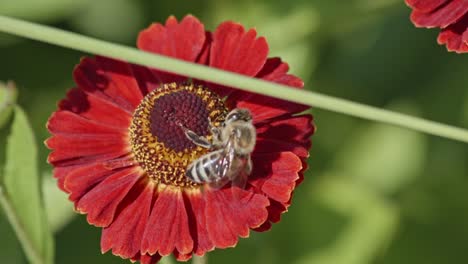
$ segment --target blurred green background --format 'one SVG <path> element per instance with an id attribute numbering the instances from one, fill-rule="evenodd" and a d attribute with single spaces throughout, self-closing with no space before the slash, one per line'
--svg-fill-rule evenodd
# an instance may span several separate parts
<path id="1" fill-rule="evenodd" d="M 296 191 L 293 203 L 288 213 L 267 233 L 252 233 L 250 239 L 242 239 L 235 249 L 219 250 L 209 254 L 209 263 L 284 263 L 311 264 L 422 263 L 428 264 L 468 263 L 468 185 L 467 164 L 468 152 L 465 144 L 316 109 L 312 109 L 317 126 L 305 181 Z M 409 21 L 410 9 L 406 7 L 403 0 L 365 0 L 221 1 L 213 0 L 191 1 L 147 0 L 1 0 L 0 14 L 9 15 L 124 44 L 134 46 L 137 33 L 152 22 L 163 22 L 170 14 L 180 18 L 189 13 L 197 15 L 211 31 L 223 20 L 235 20 L 249 27 L 256 27 L 260 35 L 267 36 L 273 56 L 280 56 L 290 64 L 291 72 L 303 78 L 307 89 L 463 127 L 468 127 L 468 61 L 465 56 L 449 53 L 435 42 L 439 30 L 416 29 Z M 26 111 L 32 123 L 39 147 L 39 165 L 44 177 L 44 195 L 56 241 L 56 263 L 130 263 L 110 254 L 100 255 L 100 230 L 87 224 L 84 216 L 75 216 L 64 195 L 58 192 L 50 175 L 50 167 L 45 161 L 48 152 L 42 143 L 49 135 L 44 125 L 57 103 L 73 85 L 72 69 L 85 54 L 71 50 L 0 34 L 0 80 L 14 80 L 19 88 L 19 103 Z M 5 217 L 0 212 L 0 263 L 26 263 L 24 255 Z M 1 135 L 0 144 L 4 144 L 5 130 Z"/>

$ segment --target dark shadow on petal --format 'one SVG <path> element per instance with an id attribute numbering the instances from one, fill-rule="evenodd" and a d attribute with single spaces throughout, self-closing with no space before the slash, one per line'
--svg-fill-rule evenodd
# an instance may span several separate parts
<path id="1" fill-rule="evenodd" d="M 66 110 L 67 110 L 74 113 L 79 114 L 88 110 L 90 106 L 88 101 L 87 99 L 87 95 L 78 89 L 76 88 L 75 88 L 68 91 L 65 99 L 61 100 L 58 104 L 59 109 Z"/>

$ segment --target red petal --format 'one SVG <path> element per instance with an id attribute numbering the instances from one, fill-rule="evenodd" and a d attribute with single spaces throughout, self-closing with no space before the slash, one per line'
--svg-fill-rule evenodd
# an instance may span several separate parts
<path id="1" fill-rule="evenodd" d="M 286 116 L 268 123 L 261 124 L 257 130 L 257 142 L 255 148 L 254 153 L 262 153 L 283 152 L 290 151 L 303 158 L 310 156 L 308 152 L 311 146 L 310 137 L 314 131 L 314 127 L 312 124 L 312 115 L 301 115 L 299 116 Z"/>
<path id="2" fill-rule="evenodd" d="M 132 65 L 132 70 L 135 77 L 141 90 L 142 90 L 143 95 L 147 95 L 147 94 L 160 86 L 160 82 L 157 78 L 149 68 L 137 65 Z"/>
<path id="3" fill-rule="evenodd" d="M 254 150 L 254 154 L 272 153 L 279 152 L 292 152 L 300 157 L 308 157 L 309 155 L 308 149 L 310 148 L 310 142 L 300 143 L 288 141 L 286 137 L 284 140 L 265 138 L 258 138 Z"/>
<path id="4" fill-rule="evenodd" d="M 255 231 L 260 232 L 268 231 L 272 227 L 272 223 L 276 223 L 280 221 L 281 219 L 281 215 L 286 212 L 290 204 L 290 202 L 289 202 L 285 204 L 278 202 L 274 200 L 270 200 L 270 204 L 267 208 L 268 212 L 268 221 L 267 221 L 259 227 L 255 229 Z"/>
<path id="5" fill-rule="evenodd" d="M 173 252 L 175 258 L 176 258 L 177 261 L 182 262 L 182 261 L 185 262 L 192 258 L 192 253 L 184 254 L 182 254 L 176 251 Z"/>
<path id="6" fill-rule="evenodd" d="M 158 262 L 162 257 L 159 255 L 155 255 L 151 256 L 147 254 L 143 255 L 142 254 L 140 261 L 141 264 L 154 264 Z"/>
<path id="7" fill-rule="evenodd" d="M 210 52 L 211 45 L 213 40 L 213 36 L 211 32 L 205 32 L 205 42 L 201 51 L 196 61 L 198 62 L 196 63 L 207 65 L 209 64 Z"/>
<path id="8" fill-rule="evenodd" d="M 466 25 L 466 28 L 462 36 L 462 40 L 466 46 L 468 43 L 468 25 Z M 468 19 L 468 16 L 467 17 Z"/>
<path id="9" fill-rule="evenodd" d="M 268 53 L 268 45 L 264 37 L 256 38 L 256 31 L 252 28 L 246 33 L 242 25 L 230 21 L 220 24 L 214 33 L 210 53 L 210 66 L 250 76 L 255 76 L 262 68 L 266 61 Z"/>
<path id="10" fill-rule="evenodd" d="M 85 117 L 85 118 L 119 128 L 128 128 L 130 124 L 132 112 L 122 109 L 120 106 L 96 96 L 92 94 L 87 94 L 83 91 L 79 89 L 72 89 L 67 94 L 67 98 L 59 102 L 59 109 L 63 110 L 67 110 L 81 116 Z"/>
<path id="11" fill-rule="evenodd" d="M 160 24 L 153 24 L 139 34 L 137 45 L 140 49 L 151 52 L 192 62 L 195 61 L 201 52 L 205 42 L 205 33 L 203 24 L 196 18 L 188 14 L 179 24 L 174 16 L 169 17 L 164 26 Z M 154 70 L 161 82 L 180 82 L 186 80 L 187 77 L 178 76 Z"/>
<path id="12" fill-rule="evenodd" d="M 460 21 L 442 30 L 438 37 L 438 44 L 446 44 L 448 51 L 455 51 L 458 53 L 468 52 L 468 12 Z"/>
<path id="13" fill-rule="evenodd" d="M 115 166 L 107 168 L 107 163 L 115 161 L 114 157 L 108 155 L 104 155 L 102 156 L 95 156 L 83 158 L 68 160 L 63 162 L 59 162 L 58 164 L 54 162 L 53 165 L 55 166 L 54 171 L 54 178 L 58 179 L 58 186 L 65 192 L 69 193 L 69 190 L 65 188 L 65 182 L 66 178 L 76 171 L 80 171 L 84 168 L 88 168 L 90 167 L 95 169 L 100 167 L 104 172 L 108 172 L 111 169 L 123 168 L 129 166 Z M 116 160 L 122 159 L 121 157 Z M 76 200 L 75 198 L 71 200 Z"/>
<path id="14" fill-rule="evenodd" d="M 149 183 L 142 188 L 134 188 L 131 192 L 125 199 L 120 207 L 122 210 L 111 225 L 103 229 L 101 240 L 101 248 L 103 253 L 111 249 L 113 254 L 126 258 L 131 258 L 140 252 L 143 235 L 148 219 L 150 212 L 151 204 L 153 196 L 153 185 Z"/>
<path id="15" fill-rule="evenodd" d="M 64 167 L 55 167 L 53 170 L 53 175 L 57 180 L 58 187 L 63 191 L 67 193 L 68 193 L 68 190 L 65 189 L 64 184 L 66 177 L 73 171 L 77 169 L 76 166 L 68 166 Z"/>
<path id="16" fill-rule="evenodd" d="M 78 201 L 76 208 L 81 213 L 87 213 L 87 219 L 89 223 L 96 226 L 105 227 L 112 223 L 118 206 L 122 201 L 140 177 L 141 173 L 132 168 L 117 172 L 108 177 L 87 193 Z"/>
<path id="17" fill-rule="evenodd" d="M 239 98 L 231 97 L 227 99 L 230 101 L 238 100 L 234 105 L 238 108 L 246 108 L 250 110 L 253 117 L 254 123 L 260 123 L 263 121 L 278 117 L 287 114 L 292 114 L 302 112 L 308 109 L 310 107 L 302 105 L 283 100 L 265 96 L 259 95 L 253 95 L 249 96 L 240 96 Z"/>
<path id="18" fill-rule="evenodd" d="M 306 110 L 310 107 L 303 105 L 267 96 L 236 90 L 229 95 L 228 99 L 230 103 L 240 108 L 247 108 L 251 110 L 253 116 L 254 122 L 259 122 L 286 114 L 291 113 L 298 113 Z M 261 71 L 257 76 L 257 78 L 261 78 L 265 80 L 282 84 L 298 88 L 303 88 L 303 81 L 295 76 L 287 74 L 289 66 L 278 58 L 269 58 Z"/>
<path id="19" fill-rule="evenodd" d="M 437 8 L 449 0 L 405 0 L 406 4 L 410 7 L 421 12 L 430 12 Z"/>
<path id="20" fill-rule="evenodd" d="M 427 13 L 416 10 L 413 11 L 411 15 L 411 19 L 417 27 L 428 27 L 426 28 L 439 27 L 444 28 L 456 22 L 464 15 L 468 12 L 468 1 L 464 0 L 454 0 L 430 13 Z"/>
<path id="21" fill-rule="evenodd" d="M 239 237 L 248 237 L 250 228 L 257 228 L 267 220 L 268 214 L 266 208 L 269 204 L 268 200 L 265 196 L 257 194 L 237 188 L 224 188 L 216 191 L 209 189 L 205 191 L 206 206 L 205 210 L 208 233 L 215 246 L 219 248 L 223 248 L 232 247 L 236 245 Z"/>
<path id="22" fill-rule="evenodd" d="M 159 195 L 153 207 L 149 221 L 142 240 L 142 252 L 152 254 L 156 254 L 157 253 L 163 256 L 167 256 L 176 249 L 176 250 L 182 254 L 187 254 L 191 252 L 193 248 L 193 241 L 190 233 L 187 213 L 181 191 L 179 188 L 167 187 L 160 191 Z"/>
<path id="23" fill-rule="evenodd" d="M 61 134 L 57 134 L 46 140 L 46 145 L 53 150 L 48 159 L 51 164 L 59 161 L 66 160 L 78 157 L 112 153 L 117 153 L 118 156 L 123 155 L 131 151 L 127 141 L 126 143 L 122 135 L 114 134 L 94 136 L 81 135 L 77 134 L 73 135 Z"/>
<path id="24" fill-rule="evenodd" d="M 315 127 L 312 122 L 313 122 L 313 117 L 310 115 L 300 115 L 296 116 L 286 116 L 280 119 L 277 119 L 271 122 L 265 123 L 257 127 L 257 138 L 275 139 L 279 140 L 288 141 L 299 142 L 303 143 L 308 141 L 309 143 L 311 135 L 315 132 Z"/>
<path id="25" fill-rule="evenodd" d="M 119 134 L 122 136 L 128 133 L 128 128 L 120 128 L 109 126 L 105 124 L 91 120 L 85 118 L 69 111 L 55 111 L 49 119 L 47 125 L 48 130 L 53 134 L 63 133 L 64 134 L 79 134 L 83 135 L 106 134 Z"/>
<path id="26" fill-rule="evenodd" d="M 132 73 L 130 64 L 113 59 L 98 56 L 94 59 L 85 57 L 75 69 L 74 74 L 75 81 L 79 87 L 104 99 L 110 101 L 131 112 L 137 107 L 143 97 L 140 89 Z"/>
<path id="27" fill-rule="evenodd" d="M 193 235 L 195 241 L 194 246 L 194 253 L 200 256 L 205 254 L 205 253 L 215 248 L 213 243 L 207 234 L 207 225 L 205 213 L 205 200 L 201 192 L 186 192 L 189 202 L 187 204 L 191 206 L 191 208 L 188 208 L 190 226 L 192 230 L 196 230 L 196 234 Z"/>
<path id="28" fill-rule="evenodd" d="M 76 201 L 89 191 L 93 187 L 100 182 L 111 175 L 116 172 L 107 169 L 102 162 L 92 162 L 94 163 L 84 164 L 86 165 L 72 166 L 76 168 L 67 175 L 64 181 L 64 187 L 70 194 L 69 200 Z"/>
<path id="29" fill-rule="evenodd" d="M 293 75 L 287 74 L 289 70 L 289 65 L 281 60 L 282 59 L 275 57 L 277 58 L 269 58 L 262 69 L 256 77 L 269 81 L 286 85 L 293 87 L 301 88 L 304 86 L 304 82 L 299 78 Z"/>
<path id="30" fill-rule="evenodd" d="M 141 255 L 142 254 L 138 254 L 129 260 L 132 262 L 140 261 L 141 264 L 153 264 L 158 263 L 161 259 L 162 257 L 158 255 L 154 255 L 152 256 L 147 254 Z"/>
<path id="31" fill-rule="evenodd" d="M 283 153 L 253 154 L 252 159 L 254 166 L 253 171 L 249 179 L 249 183 L 261 190 L 265 194 L 272 199 L 284 203 L 290 200 L 293 189 L 294 190 L 296 182 L 299 178 L 298 172 L 302 170 L 302 165 L 301 160 L 294 154 L 290 152 L 281 152 Z"/>

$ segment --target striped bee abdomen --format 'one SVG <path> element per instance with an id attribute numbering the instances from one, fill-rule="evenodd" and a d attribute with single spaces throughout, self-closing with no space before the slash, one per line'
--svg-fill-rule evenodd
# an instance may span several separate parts
<path id="1" fill-rule="evenodd" d="M 194 182 L 199 183 L 208 183 L 213 182 L 219 179 L 222 175 L 221 170 L 222 170 L 223 150 L 221 149 L 216 151 L 211 152 L 204 155 L 194 161 L 187 167 L 186 176 Z"/>

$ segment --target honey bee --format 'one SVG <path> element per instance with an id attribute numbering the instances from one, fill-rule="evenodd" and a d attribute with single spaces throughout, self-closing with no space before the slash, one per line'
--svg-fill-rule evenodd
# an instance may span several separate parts
<path id="1" fill-rule="evenodd" d="M 203 155 L 194 161 L 187 167 L 186 176 L 195 183 L 208 183 L 211 187 L 220 188 L 229 182 L 241 188 L 245 187 L 248 177 L 252 171 L 252 165 L 251 154 L 255 146 L 256 140 L 256 131 L 252 121 L 252 116 L 248 109 L 237 108 L 229 112 L 224 121 L 220 127 L 215 127 L 210 123 L 210 129 L 213 137 L 212 142 L 188 129 L 183 128 L 187 137 L 195 144 L 211 150 L 209 153 Z"/>

